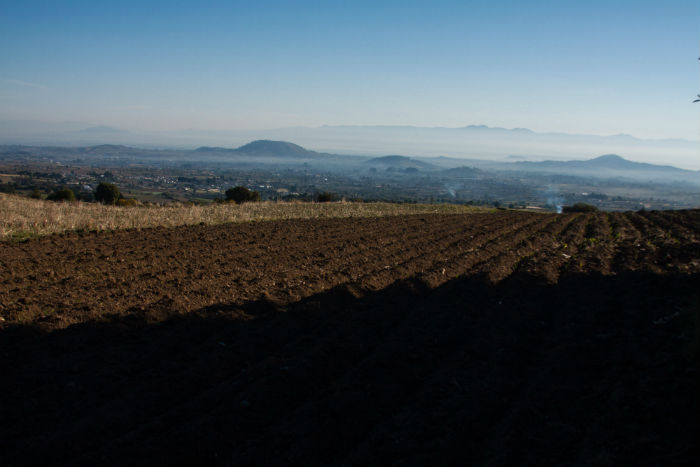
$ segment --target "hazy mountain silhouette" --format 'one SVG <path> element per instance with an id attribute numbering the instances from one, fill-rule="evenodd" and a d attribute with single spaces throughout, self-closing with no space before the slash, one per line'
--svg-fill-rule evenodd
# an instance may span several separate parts
<path id="1" fill-rule="evenodd" d="M 608 154 L 588 160 L 562 161 L 522 162 L 524 161 L 505 164 L 501 166 L 510 170 L 546 173 L 553 173 L 574 175 L 591 176 L 602 178 L 627 178 L 658 181 L 665 180 L 674 180 L 692 183 L 696 184 L 700 182 L 698 171 L 687 170 L 667 165 L 658 165 L 631 161 L 614 154 Z"/>
<path id="2" fill-rule="evenodd" d="M 388 167 L 403 168 L 436 168 L 436 165 L 413 159 L 407 156 L 395 155 L 390 155 L 370 159 L 365 162 L 366 164 L 377 165 Z"/>
<path id="3" fill-rule="evenodd" d="M 123 145 L 107 144 L 85 147 L 83 152 L 92 153 L 113 153 L 118 154 L 124 152 L 133 152 L 135 149 Z"/>
<path id="4" fill-rule="evenodd" d="M 560 170 L 583 169 L 598 170 L 607 169 L 619 171 L 640 171 L 681 173 L 694 172 L 666 165 L 659 165 L 630 161 L 618 155 L 612 154 L 597 157 L 589 160 L 577 161 L 549 161 L 535 162 L 521 161 L 513 163 L 520 169 L 549 170 Z"/>
<path id="5" fill-rule="evenodd" d="M 195 152 L 216 152 L 220 153 L 227 152 L 238 155 L 244 155 L 260 157 L 304 158 L 316 158 L 322 155 L 317 152 L 306 149 L 296 144 L 284 141 L 260 140 L 256 140 L 235 149 L 231 149 L 218 147 L 198 147 Z"/>
<path id="6" fill-rule="evenodd" d="M 622 134 L 606 136 L 533 131 L 525 128 L 507 128 L 476 125 L 456 127 L 372 126 L 341 126 L 297 127 L 257 130 L 222 130 L 188 129 L 174 131 L 132 130 L 127 132 L 104 125 L 81 122 L 54 123 L 37 121 L 0 120 L 0 144 L 85 146 L 103 143 L 122 144 L 141 147 L 181 149 L 201 146 L 200 152 L 232 152 L 236 146 L 252 141 L 257 144 L 245 149 L 247 154 L 257 154 L 263 156 L 313 158 L 314 154 L 305 153 L 305 148 L 315 148 L 321 153 L 329 153 L 375 157 L 387 154 L 404 154 L 416 159 L 441 156 L 463 159 L 478 159 L 496 162 L 517 158 L 532 161 L 585 159 L 592 154 L 621 154 L 634 160 L 662 164 L 672 161 L 674 165 L 696 169 L 698 141 L 678 139 L 644 139 Z M 271 147 L 269 143 L 294 141 L 303 148 Z"/>
<path id="7" fill-rule="evenodd" d="M 236 152 L 258 156 L 298 157 L 317 157 L 321 154 L 308 150 L 296 144 L 283 141 L 261 140 L 257 140 L 236 149 Z"/>

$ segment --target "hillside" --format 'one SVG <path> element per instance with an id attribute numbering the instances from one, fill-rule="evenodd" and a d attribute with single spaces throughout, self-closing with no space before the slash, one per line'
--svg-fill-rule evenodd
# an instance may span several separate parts
<path id="1" fill-rule="evenodd" d="M 308 150 L 300 146 L 293 143 L 282 141 L 257 140 L 240 147 L 235 150 L 238 153 L 255 156 L 270 156 L 281 157 L 304 158 L 315 158 L 321 156 L 317 152 Z"/>
<path id="2" fill-rule="evenodd" d="M 241 155 L 255 157 L 269 157 L 299 159 L 317 158 L 322 155 L 314 151 L 308 150 L 296 144 L 284 141 L 256 140 L 234 149 L 228 148 L 203 146 L 196 149 L 195 152 L 204 153 L 228 153 L 232 155 Z"/>
<path id="3" fill-rule="evenodd" d="M 659 180 L 679 181 L 690 183 L 700 184 L 700 173 L 696 171 L 686 170 L 670 166 L 636 162 L 625 159 L 618 155 L 611 154 L 601 156 L 588 160 L 556 161 L 549 161 L 537 162 L 521 161 L 502 165 L 503 167 L 512 170 L 529 172 L 552 173 L 583 176 L 590 176 L 600 178 L 612 178 L 616 177 L 633 179 L 648 180 L 653 179 Z"/>
<path id="4" fill-rule="evenodd" d="M 391 167 L 403 169 L 409 168 L 426 169 L 438 168 L 435 165 L 418 160 L 410 158 L 406 156 L 394 155 L 390 155 L 388 156 L 377 157 L 365 161 L 366 164 L 387 167 Z"/>
<path id="5" fill-rule="evenodd" d="M 556 170 L 569 171 L 578 169 L 601 170 L 608 169 L 618 171 L 626 171 L 637 172 L 646 171 L 655 173 L 664 172 L 678 174 L 693 172 L 688 170 L 680 169 L 675 167 L 636 162 L 625 159 L 618 155 L 610 154 L 600 156 L 589 160 L 575 161 L 554 161 L 532 162 L 523 161 L 515 162 L 521 168 L 528 168 L 534 170 Z"/>

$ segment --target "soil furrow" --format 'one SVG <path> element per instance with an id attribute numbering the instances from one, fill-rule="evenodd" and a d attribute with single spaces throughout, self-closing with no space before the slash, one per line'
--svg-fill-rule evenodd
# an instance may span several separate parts
<path id="1" fill-rule="evenodd" d="M 647 212 L 643 215 L 651 221 L 670 234 L 672 240 L 675 239 L 689 239 L 696 240 L 700 229 L 700 226 L 696 226 L 695 229 L 691 229 L 681 224 L 677 223 L 662 213 L 658 212 Z"/>
<path id="2" fill-rule="evenodd" d="M 532 256 L 523 259 L 518 265 L 515 275 L 525 274 L 531 277 L 540 278 L 549 283 L 557 283 L 561 269 L 577 254 L 577 246 L 584 235 L 585 229 L 585 215 L 571 215 L 566 217 L 562 216 L 563 224 L 556 224 L 562 228 L 551 232 L 551 240 L 544 242 L 539 246 Z"/>
<path id="3" fill-rule="evenodd" d="M 532 250 L 528 239 L 551 224 L 558 222 L 558 218 L 554 216 L 543 216 L 535 222 L 529 224 L 505 237 L 496 237 L 493 242 L 484 246 L 483 250 L 487 250 L 486 257 L 479 257 L 467 258 L 466 263 L 456 262 L 459 266 L 455 268 L 459 272 L 453 276 L 461 274 L 474 275 L 486 274 L 492 282 L 497 282 L 508 276 L 513 270 L 514 265 L 528 252 Z"/>
<path id="4" fill-rule="evenodd" d="M 697 235 L 700 235 L 700 210 L 685 210 L 683 211 L 662 211 L 655 213 L 658 215 L 666 219 L 670 222 L 675 225 L 681 226 Z"/>
<path id="5" fill-rule="evenodd" d="M 463 272 L 461 269 L 453 266 L 459 264 L 461 259 L 476 254 L 472 252 L 486 247 L 491 243 L 502 237 L 510 238 L 510 236 L 536 223 L 538 219 L 526 218 L 522 220 L 502 222 L 492 225 L 488 225 L 476 232 L 471 231 L 462 233 L 459 239 L 450 243 L 444 247 L 436 248 L 434 242 L 429 242 L 432 248 L 416 256 L 410 256 L 402 262 L 362 276 L 356 283 L 364 289 L 369 282 L 371 288 L 377 288 L 376 283 L 383 278 L 385 285 L 399 279 L 411 277 L 417 274 L 422 278 L 434 276 L 438 273 L 442 277 L 429 283 L 436 286 Z"/>
<path id="6" fill-rule="evenodd" d="M 607 275 L 612 273 L 612 265 L 615 252 L 615 246 L 613 238 L 611 234 L 612 228 L 608 221 L 608 216 L 604 213 L 596 213 L 587 215 L 587 223 L 585 229 L 584 237 L 576 246 L 577 253 L 569 263 L 569 267 L 567 273 L 593 272 Z"/>

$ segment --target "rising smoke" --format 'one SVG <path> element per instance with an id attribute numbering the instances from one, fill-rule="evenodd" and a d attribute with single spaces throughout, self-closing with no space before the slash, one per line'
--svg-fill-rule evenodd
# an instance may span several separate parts
<path id="1" fill-rule="evenodd" d="M 562 213 L 562 207 L 565 201 L 563 197 L 561 196 L 558 188 L 554 186 L 548 186 L 543 193 L 543 198 L 545 199 L 546 205 L 549 209 L 553 209 L 558 213 Z"/>

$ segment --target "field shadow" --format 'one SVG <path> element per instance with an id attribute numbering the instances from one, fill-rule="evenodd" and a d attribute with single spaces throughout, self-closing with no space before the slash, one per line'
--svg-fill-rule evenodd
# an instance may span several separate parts
<path id="1" fill-rule="evenodd" d="M 4 445 L 0 453 L 1 465 L 122 465 L 126 464 L 293 465 L 417 464 L 538 465 L 687 465 L 697 459 L 700 430 L 700 381 L 698 349 L 698 276 L 630 272 L 614 276 L 569 275 L 554 286 L 523 272 L 495 285 L 483 277 L 461 277 L 432 290 L 416 280 L 404 281 L 372 293 L 343 286 L 287 306 L 264 300 L 240 305 L 222 303 L 180 316 L 164 302 L 151 309 L 98 323 L 84 323 L 48 333 L 31 326 L 13 326 L 0 331 L 0 434 Z"/>

